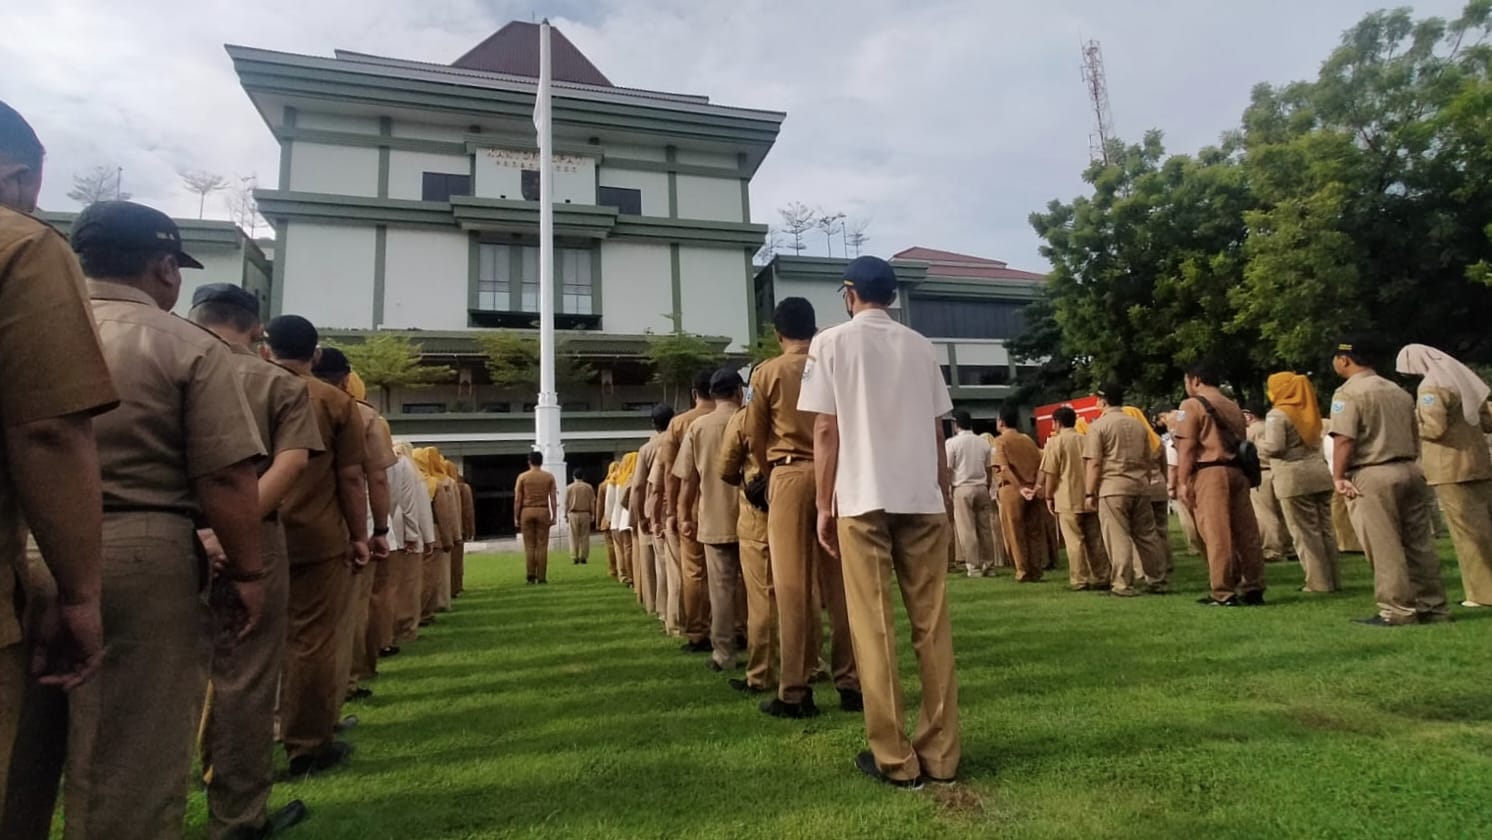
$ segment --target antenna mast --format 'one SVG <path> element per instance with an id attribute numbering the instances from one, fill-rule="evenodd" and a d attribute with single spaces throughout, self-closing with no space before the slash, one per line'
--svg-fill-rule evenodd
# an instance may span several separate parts
<path id="1" fill-rule="evenodd" d="M 1107 79 L 1100 43 L 1096 40 L 1089 40 L 1082 45 L 1082 77 L 1087 90 L 1094 116 L 1094 125 L 1090 133 L 1090 160 L 1110 164 L 1109 144 L 1116 136 L 1108 92 Z"/>

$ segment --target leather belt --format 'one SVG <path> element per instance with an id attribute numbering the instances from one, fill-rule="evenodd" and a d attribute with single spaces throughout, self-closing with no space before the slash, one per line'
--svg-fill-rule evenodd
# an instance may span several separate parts
<path id="1" fill-rule="evenodd" d="M 194 512 L 168 506 L 140 505 L 111 505 L 103 507 L 104 515 L 143 513 L 172 515 L 190 519 L 196 518 Z"/>
<path id="2" fill-rule="evenodd" d="M 797 455 L 788 455 L 783 458 L 776 460 L 770 462 L 770 466 L 774 467 L 806 463 L 812 463 L 813 457 Z"/>

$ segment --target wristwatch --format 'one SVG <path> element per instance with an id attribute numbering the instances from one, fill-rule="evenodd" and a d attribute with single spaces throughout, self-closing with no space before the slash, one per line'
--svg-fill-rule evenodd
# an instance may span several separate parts
<path id="1" fill-rule="evenodd" d="M 372 537 L 379 537 L 388 535 L 390 532 L 390 528 L 386 526 L 385 527 L 375 528 L 372 533 Z"/>

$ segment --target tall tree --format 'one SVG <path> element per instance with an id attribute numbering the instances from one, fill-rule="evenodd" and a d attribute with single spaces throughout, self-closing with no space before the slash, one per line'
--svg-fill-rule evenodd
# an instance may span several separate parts
<path id="1" fill-rule="evenodd" d="M 790 239 L 790 243 L 795 255 L 801 255 L 805 247 L 804 235 L 816 225 L 817 215 L 815 211 L 800 202 L 793 202 L 778 209 L 782 222 L 780 229 L 782 233 Z"/>
<path id="2" fill-rule="evenodd" d="M 110 200 L 127 200 L 131 198 L 131 194 L 122 190 L 122 168 L 101 165 L 93 167 L 84 173 L 75 173 L 73 177 L 73 189 L 67 193 L 67 197 L 85 207 L 99 201 Z"/>
<path id="3" fill-rule="evenodd" d="M 257 228 L 262 219 L 257 209 L 257 202 L 253 194 L 257 188 L 257 175 L 238 176 L 236 185 L 230 185 L 227 189 L 225 200 L 231 219 L 251 237 L 257 236 Z"/>
<path id="4" fill-rule="evenodd" d="M 496 331 L 482 334 L 478 339 L 485 358 L 485 365 L 493 384 L 499 387 L 531 386 L 537 391 L 540 377 L 540 340 L 535 336 L 505 331 Z M 566 342 L 559 342 L 556 347 L 556 384 L 586 384 L 594 378 L 596 371 L 576 355 Z"/>
<path id="5" fill-rule="evenodd" d="M 664 400 L 678 408 L 680 394 L 686 394 L 697 371 L 718 366 L 724 362 L 724 356 L 701 336 L 677 331 L 666 334 L 649 336 L 645 355 L 654 372 L 654 380 L 662 386 L 664 391 Z"/>
<path id="6" fill-rule="evenodd" d="M 369 388 L 379 388 L 381 396 L 380 409 L 388 411 L 391 388 L 420 389 L 452 380 L 456 374 L 451 367 L 422 364 L 422 347 L 403 336 L 376 333 L 361 343 L 328 344 L 342 350 L 353 368 Z"/>
<path id="7" fill-rule="evenodd" d="M 843 230 L 845 238 L 846 251 L 853 249 L 853 255 L 857 257 L 861 256 L 863 247 L 871 240 L 866 232 L 870 224 L 870 220 L 863 218 L 846 220 Z"/>
<path id="8" fill-rule="evenodd" d="M 183 184 L 189 191 L 199 195 L 199 219 L 203 218 L 206 198 L 209 194 L 226 188 L 228 184 L 227 179 L 220 175 L 198 170 L 194 171 L 178 171 Z"/>
<path id="9" fill-rule="evenodd" d="M 832 213 L 820 210 L 816 214 L 815 227 L 826 236 L 826 256 L 832 258 L 833 254 L 832 241 L 835 234 L 843 232 L 846 215 L 842 212 L 836 212 Z"/>

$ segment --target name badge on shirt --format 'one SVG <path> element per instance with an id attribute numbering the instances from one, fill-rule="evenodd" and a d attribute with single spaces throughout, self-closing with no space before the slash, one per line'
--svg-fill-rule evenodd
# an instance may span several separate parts
<path id="1" fill-rule="evenodd" d="M 1436 401 L 1434 394 L 1427 394 L 1422 397 L 1421 401 L 1423 405 L 1428 407 L 1434 405 Z"/>
<path id="2" fill-rule="evenodd" d="M 1331 406 L 1331 410 L 1333 414 L 1341 414 L 1345 409 L 1345 403 L 1339 400 L 1333 402 Z"/>

